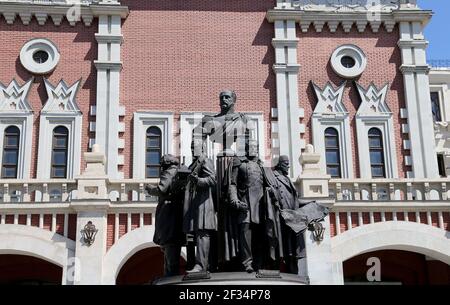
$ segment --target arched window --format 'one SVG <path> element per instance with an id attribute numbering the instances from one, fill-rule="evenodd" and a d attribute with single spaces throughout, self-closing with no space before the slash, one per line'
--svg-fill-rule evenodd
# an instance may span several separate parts
<path id="1" fill-rule="evenodd" d="M 69 133 L 67 128 L 62 126 L 54 127 L 53 133 L 52 150 L 51 173 L 51 178 L 66 178 L 67 176 L 68 147 L 68 137 Z"/>
<path id="2" fill-rule="evenodd" d="M 326 157 L 327 173 L 333 177 L 337 178 L 341 177 L 340 155 L 339 146 L 339 137 L 338 133 L 336 129 L 330 127 L 325 130 L 325 143 Z"/>
<path id="3" fill-rule="evenodd" d="M 382 135 L 381 131 L 377 128 L 371 128 L 368 133 L 369 139 L 369 146 L 370 156 L 371 168 L 372 178 L 385 178 L 385 166 L 384 157 L 383 142 Z"/>
<path id="4" fill-rule="evenodd" d="M 161 131 L 158 127 L 152 126 L 147 129 L 146 136 L 146 178 L 155 178 L 159 177 L 160 171 L 160 162 L 162 151 L 162 139 L 161 135 L 162 135 Z"/>
<path id="5" fill-rule="evenodd" d="M 10 126 L 5 129 L 4 136 L 3 148 L 2 167 L 2 178 L 8 179 L 9 178 L 17 178 L 18 170 L 19 143 L 20 137 L 20 131 L 18 127 L 14 126 Z"/>

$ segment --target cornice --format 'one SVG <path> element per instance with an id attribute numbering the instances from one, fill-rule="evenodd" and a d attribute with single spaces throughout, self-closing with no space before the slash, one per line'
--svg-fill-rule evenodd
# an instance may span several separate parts
<path id="1" fill-rule="evenodd" d="M 335 32 L 337 27 L 340 25 L 343 27 L 345 32 L 349 32 L 354 24 L 359 32 L 363 32 L 368 24 L 373 32 L 377 32 L 382 23 L 388 32 L 392 32 L 396 24 L 400 22 L 420 22 L 426 25 L 430 19 L 433 13 L 427 10 L 395 10 L 391 12 L 381 12 L 377 13 L 377 18 L 372 20 L 367 16 L 368 12 L 361 11 L 347 12 L 338 12 L 316 11 L 289 9 L 272 9 L 267 12 L 266 17 L 269 22 L 274 22 L 280 20 L 292 20 L 299 23 L 301 28 L 302 32 L 307 32 L 310 26 L 313 25 L 315 31 L 321 32 L 326 23 L 331 32 Z"/>
<path id="2" fill-rule="evenodd" d="M 401 67 L 400 65 L 400 70 L 403 74 L 418 73 L 423 73 L 428 74 L 430 71 L 430 67 L 427 65 L 402 65 Z"/>
<path id="3" fill-rule="evenodd" d="M 98 71 L 99 70 L 106 70 L 121 71 L 122 69 L 122 62 L 108 61 L 103 61 L 95 60 L 94 63 Z"/>
<path id="4" fill-rule="evenodd" d="M 0 2 L 0 15 L 3 15 L 8 25 L 9 24 L 13 24 L 16 20 L 20 20 L 24 25 L 28 25 L 33 17 L 36 18 L 39 25 L 44 25 L 50 17 L 56 27 L 60 25 L 63 19 L 67 19 L 70 25 L 74 26 L 81 21 L 87 26 L 91 25 L 94 18 L 104 15 L 120 16 L 121 18 L 125 18 L 129 15 L 129 10 L 127 6 L 117 5 L 93 4 L 79 4 L 76 6 L 69 4 L 54 4 L 48 5 L 32 3 L 10 3 Z M 77 17 L 71 18 L 67 17 L 73 15 Z"/>

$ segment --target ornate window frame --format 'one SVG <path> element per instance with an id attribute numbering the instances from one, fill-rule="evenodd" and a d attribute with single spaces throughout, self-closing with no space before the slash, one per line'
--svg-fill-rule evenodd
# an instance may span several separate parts
<path id="1" fill-rule="evenodd" d="M 334 128 L 338 131 L 339 140 L 341 172 L 341 177 L 345 179 L 353 179 L 353 162 L 351 140 L 350 120 L 348 111 L 342 101 L 346 82 L 342 84 L 335 90 L 329 81 L 323 89 L 313 83 L 312 84 L 318 100 L 316 107 L 312 116 L 312 122 L 313 144 L 317 152 L 321 154 L 320 167 L 326 169 L 325 130 L 330 127 Z"/>
<path id="2" fill-rule="evenodd" d="M 145 164 L 146 138 L 146 132 L 149 127 L 154 126 L 160 128 L 161 132 L 162 148 L 161 150 L 162 154 L 173 154 L 173 140 L 174 136 L 173 132 L 174 128 L 174 116 L 173 112 L 138 111 L 134 113 L 133 118 L 134 122 L 133 123 L 134 130 L 133 135 L 133 179 L 146 179 L 145 168 L 142 164 Z"/>
<path id="3" fill-rule="evenodd" d="M 30 147 L 32 147 L 33 127 L 33 112 L 28 101 L 28 94 L 34 79 L 32 78 L 23 85 L 19 85 L 17 81 L 14 78 L 7 87 L 0 82 L 0 147 L 3 148 L 4 134 L 5 129 L 10 126 L 15 126 L 19 128 L 20 132 L 19 154 L 18 165 L 17 179 L 30 179 L 30 173 L 32 152 Z M 3 161 L 3 154 L 0 152 L 0 165 Z M 15 91 L 15 95 L 11 94 Z"/>
<path id="4" fill-rule="evenodd" d="M 374 127 L 379 129 L 382 133 L 386 178 L 398 178 L 397 155 L 395 140 L 395 132 L 393 122 L 393 115 L 386 103 L 387 90 L 390 84 L 386 84 L 379 90 L 372 82 L 367 89 L 356 83 L 357 88 L 361 98 L 362 102 L 355 117 L 357 134 L 360 174 L 361 178 L 372 178 L 368 134 L 369 130 Z"/>
<path id="5" fill-rule="evenodd" d="M 37 177 L 41 179 L 50 179 L 51 175 L 51 158 L 53 135 L 54 128 L 58 126 L 63 126 L 67 128 L 69 132 L 68 143 L 67 179 L 73 179 L 80 174 L 81 159 L 82 131 L 82 114 L 76 102 L 76 95 L 80 85 L 81 79 L 69 87 L 62 79 L 55 88 L 47 79 L 44 79 L 49 99 L 41 111 L 40 119 L 38 157 Z"/>

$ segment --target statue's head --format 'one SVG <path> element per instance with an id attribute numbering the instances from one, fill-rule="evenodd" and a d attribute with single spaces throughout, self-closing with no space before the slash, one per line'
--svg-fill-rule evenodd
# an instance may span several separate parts
<path id="1" fill-rule="evenodd" d="M 289 174 L 290 162 L 289 157 L 284 155 L 283 155 L 279 157 L 278 163 L 275 167 L 276 169 L 280 171 L 284 174 L 287 175 Z"/>
<path id="2" fill-rule="evenodd" d="M 230 90 L 226 90 L 221 92 L 219 96 L 220 102 L 221 113 L 225 114 L 234 112 L 234 106 L 236 102 L 237 98 L 236 94 L 234 91 Z"/>
<path id="3" fill-rule="evenodd" d="M 191 148 L 193 158 L 201 156 L 202 154 L 206 153 L 206 142 L 202 137 L 194 136 L 192 141 L 191 144 Z"/>
<path id="4" fill-rule="evenodd" d="M 259 141 L 250 139 L 246 143 L 246 153 L 247 157 L 258 157 L 259 155 L 259 147 L 258 142 Z"/>
<path id="5" fill-rule="evenodd" d="M 174 165 L 177 166 L 179 165 L 179 160 L 174 156 L 170 154 L 165 154 L 167 155 L 163 155 L 160 162 L 162 168 L 165 169 L 169 167 Z"/>

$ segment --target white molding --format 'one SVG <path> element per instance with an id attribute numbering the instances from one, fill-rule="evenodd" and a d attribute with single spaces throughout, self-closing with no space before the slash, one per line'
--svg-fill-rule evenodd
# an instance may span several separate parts
<path id="1" fill-rule="evenodd" d="M 386 102 L 387 91 L 389 86 L 387 83 L 379 90 L 372 82 L 367 89 L 356 83 L 357 88 L 362 101 L 355 117 L 356 123 L 360 172 L 361 178 L 372 178 L 368 136 L 368 131 L 372 128 L 378 128 L 382 133 L 384 158 L 385 166 L 386 178 L 398 178 L 397 155 L 395 137 L 395 132 L 393 122 L 393 116 Z"/>
<path id="2" fill-rule="evenodd" d="M 9 126 L 15 126 L 19 128 L 20 132 L 20 139 L 18 165 L 17 179 L 30 179 L 31 157 L 31 152 L 33 132 L 33 113 L 28 98 L 29 91 L 33 82 L 33 77 L 24 84 L 21 87 L 14 78 L 7 87 L 0 82 L 0 167 L 0 172 L 2 163 L 3 151 L 4 130 Z"/>
<path id="3" fill-rule="evenodd" d="M 344 82 L 335 90 L 329 81 L 323 89 L 312 83 L 318 102 L 312 116 L 312 124 L 313 142 L 316 152 L 321 153 L 320 164 L 321 168 L 326 169 L 326 154 L 324 133 L 327 128 L 332 127 L 337 130 L 339 137 L 339 150 L 341 169 L 340 169 L 342 178 L 353 178 L 353 165 L 350 124 L 349 114 L 345 106 L 342 101 L 346 82 Z"/>
<path id="4" fill-rule="evenodd" d="M 83 22 L 85 26 L 91 26 L 93 19 L 100 16 L 105 15 L 117 16 L 123 19 L 127 17 L 129 13 L 128 7 L 120 5 L 117 1 L 92 4 L 92 1 L 76 1 L 59 0 L 58 3 L 43 3 L 43 1 L 36 2 L 29 0 L 18 0 L 16 1 L 0 1 L 0 15 L 3 15 L 8 25 L 12 25 L 16 21 L 20 22 L 25 25 L 29 25 L 32 18 L 35 17 L 39 25 L 45 25 L 47 20 L 51 20 L 55 26 L 59 26 L 65 18 L 71 26 L 75 26 L 79 22 Z"/>
<path id="5" fill-rule="evenodd" d="M 10 113 L 0 112 L 0 149 L 1 147 L 0 156 L 0 172 L 3 159 L 3 150 L 4 132 L 7 127 L 11 126 L 15 126 L 19 128 L 20 132 L 20 138 L 19 151 L 18 164 L 17 179 L 27 179 L 31 178 L 30 174 L 31 164 L 31 152 L 33 132 L 33 113 Z"/>
<path id="6" fill-rule="evenodd" d="M 355 45 L 351 44 L 346 44 L 340 46 L 333 51 L 330 61 L 333 71 L 343 78 L 355 78 L 359 76 L 363 73 L 366 68 L 367 64 L 367 57 L 361 48 Z M 347 68 L 342 65 L 341 61 L 343 57 L 350 57 L 355 61 L 355 65 L 351 68 Z"/>
<path id="7" fill-rule="evenodd" d="M 304 143 L 301 138 L 301 130 L 304 129 L 299 122 L 299 118 L 302 117 L 303 111 L 299 104 L 298 80 L 300 67 L 297 61 L 296 26 L 295 20 L 278 20 L 274 22 L 275 35 L 273 38 L 273 43 L 275 50 L 275 63 L 272 67 L 276 77 L 277 114 L 279 130 L 284 131 L 278 134 L 279 144 L 279 154 L 288 156 L 291 159 L 290 178 L 298 177 L 301 173 L 302 169 L 299 161 L 301 155 L 301 151 L 304 147 Z M 276 158 L 275 153 L 272 157 Z"/>
<path id="8" fill-rule="evenodd" d="M 41 112 L 40 118 L 38 155 L 37 178 L 42 179 L 50 179 L 53 131 L 56 126 L 64 126 L 69 130 L 68 145 L 67 179 L 71 179 L 80 174 L 82 125 L 82 114 L 76 100 L 76 96 L 82 80 L 77 81 L 70 87 L 62 80 L 54 87 L 46 78 L 44 80 L 47 91 L 48 99 Z"/>
<path id="9" fill-rule="evenodd" d="M 69 132 L 68 159 L 67 166 L 67 179 L 72 179 L 80 174 L 81 152 L 82 115 L 64 114 L 49 114 L 41 114 L 40 119 L 38 156 L 37 179 L 50 179 L 52 142 L 53 132 L 54 128 L 58 126 L 63 126 L 67 128 Z"/>
<path id="10" fill-rule="evenodd" d="M 167 154 L 173 154 L 174 124 L 174 114 L 170 112 L 139 111 L 134 113 L 133 118 L 133 125 L 134 129 L 133 138 L 133 179 L 145 179 L 145 155 L 146 131 L 150 126 L 155 126 L 161 129 L 162 135 L 162 155 Z"/>
<path id="11" fill-rule="evenodd" d="M 41 75 L 43 74 L 47 74 L 54 70 L 59 62 L 60 58 L 60 53 L 57 47 L 51 40 L 44 38 L 34 38 L 25 43 L 21 49 L 20 54 L 20 61 L 23 67 L 28 71 L 32 73 Z M 34 53 L 39 52 L 37 51 L 42 51 L 48 53 L 48 58 L 46 62 L 42 63 L 37 63 L 33 58 Z"/>

